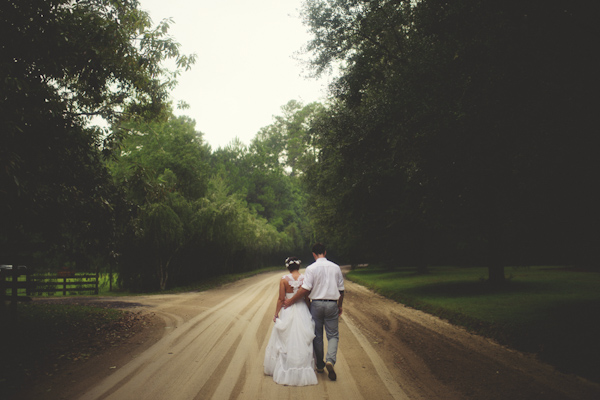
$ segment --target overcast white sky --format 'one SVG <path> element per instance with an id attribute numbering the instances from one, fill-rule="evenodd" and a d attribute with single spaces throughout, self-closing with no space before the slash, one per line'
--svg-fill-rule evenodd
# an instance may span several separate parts
<path id="1" fill-rule="evenodd" d="M 150 13 L 154 25 L 167 17 L 175 20 L 168 32 L 181 46 L 180 51 L 184 54 L 196 53 L 198 59 L 191 70 L 183 73 L 178 80 L 179 84 L 173 95 L 174 105 L 181 99 L 191 105 L 188 110 L 176 111 L 176 115 L 186 115 L 196 120 L 196 129 L 204 134 L 204 139 L 215 150 L 228 144 L 236 137 L 248 145 L 260 128 L 272 124 L 274 115 L 281 115 L 281 106 L 293 99 L 305 103 L 323 100 L 327 84 L 325 78 L 318 81 L 306 77 L 307 72 L 293 56 L 310 38 L 298 14 L 302 0 L 140 0 L 140 8 Z"/>

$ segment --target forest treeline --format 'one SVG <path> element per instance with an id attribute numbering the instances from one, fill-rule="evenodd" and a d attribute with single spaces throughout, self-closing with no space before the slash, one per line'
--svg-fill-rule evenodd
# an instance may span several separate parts
<path id="1" fill-rule="evenodd" d="M 505 265 L 548 263 L 598 268 L 597 189 L 599 164 L 595 146 L 598 55 L 591 46 L 598 31 L 592 1 L 546 1 L 542 8 L 530 1 L 437 0 L 407 1 L 306 0 L 300 13 L 313 36 L 303 52 L 316 75 L 335 71 L 327 103 L 288 102 L 270 125 L 262 128 L 248 146 L 236 141 L 223 148 L 211 149 L 190 118 L 176 115 L 168 96 L 180 73 L 193 67 L 196 55 L 180 54 L 178 45 L 168 34 L 169 20 L 154 25 L 136 0 L 7 0 L 0 5 L 0 219 L 0 262 L 41 268 L 116 269 L 124 286 L 132 290 L 160 290 L 224 273 L 243 271 L 281 262 L 287 255 L 305 254 L 314 240 L 324 241 L 338 262 L 428 267 L 437 263 L 488 266 L 490 281 L 503 281 Z M 94 116 L 107 120 L 108 129 L 92 125 Z M 175 70 L 163 66 L 170 59 Z"/>
<path id="2" fill-rule="evenodd" d="M 236 140 L 226 147 L 213 150 L 203 142 L 201 134 L 194 129 L 195 122 L 187 117 L 170 117 L 164 122 L 122 122 L 118 128 L 125 131 L 118 150 L 106 164 L 115 185 L 122 192 L 122 213 L 116 222 L 122 233 L 117 247 L 119 252 L 120 276 L 126 287 L 143 289 L 158 284 L 162 290 L 168 285 L 199 281 L 209 276 L 250 270 L 267 265 L 279 265 L 289 254 L 306 254 L 312 239 L 312 229 L 306 209 L 306 195 L 296 170 L 305 158 L 304 152 L 293 148 L 292 142 L 301 143 L 302 128 L 319 108 L 317 104 L 305 106 L 295 101 L 291 101 L 281 109 L 285 114 L 260 131 L 247 147 Z"/>

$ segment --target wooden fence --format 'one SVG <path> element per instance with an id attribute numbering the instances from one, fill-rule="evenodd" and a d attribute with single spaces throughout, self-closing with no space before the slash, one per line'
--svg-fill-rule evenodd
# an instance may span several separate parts
<path id="1" fill-rule="evenodd" d="M 25 269 L 12 269 L 0 271 L 0 299 L 7 300 L 12 300 L 16 298 L 26 297 L 46 294 L 51 295 L 62 292 L 62 296 L 84 294 L 99 294 L 99 278 L 98 274 L 90 273 L 79 273 L 60 271 L 57 273 L 34 273 Z"/>
<path id="2" fill-rule="evenodd" d="M 99 279 L 98 274 L 88 273 L 76 273 L 68 271 L 59 271 L 58 273 L 34 274 L 31 279 L 35 285 L 29 287 L 27 294 L 33 296 L 42 294 L 53 295 L 61 292 L 63 296 L 85 294 L 99 294 Z"/>

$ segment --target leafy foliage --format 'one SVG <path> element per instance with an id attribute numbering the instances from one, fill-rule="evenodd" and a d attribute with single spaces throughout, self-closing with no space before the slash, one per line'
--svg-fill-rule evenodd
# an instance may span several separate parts
<path id="1" fill-rule="evenodd" d="M 2 77 L 0 84 L 0 192 L 0 217 L 3 221 L 0 239 L 3 262 L 25 263 L 31 266 L 79 260 L 85 265 L 87 256 L 94 253 L 106 254 L 114 237 L 114 210 L 119 207 L 121 195 L 112 184 L 102 162 L 102 153 L 108 153 L 118 138 L 90 125 L 90 117 L 97 116 L 114 123 L 125 115 L 151 117 L 163 116 L 168 102 L 169 89 L 174 85 L 177 71 L 170 72 L 160 66 L 163 59 L 175 59 L 178 68 L 188 68 L 195 58 L 178 54 L 178 44 L 167 36 L 168 21 L 152 30 L 149 16 L 138 8 L 138 1 L 82 0 L 78 1 L 10 0 L 0 4 L 0 73 Z"/>
<path id="2" fill-rule="evenodd" d="M 330 238 L 352 261 L 361 261 L 360 256 L 386 263 L 427 264 L 439 262 L 477 263 L 489 266 L 491 280 L 502 280 L 504 263 L 555 261 L 590 264 L 595 257 L 591 251 L 598 239 L 588 218 L 596 214 L 588 188 L 599 165 L 589 150 L 592 140 L 589 83 L 599 59 L 583 46 L 596 34 L 587 2 L 548 2 L 542 9 L 525 2 L 504 2 L 423 0 L 419 2 L 322 0 L 304 3 L 304 17 L 315 38 L 308 45 L 314 69 L 318 74 L 336 65 L 342 73 L 333 85 L 334 101 L 326 117 L 315 126 L 319 140 L 318 162 L 307 173 L 318 233 Z"/>
<path id="3" fill-rule="evenodd" d="M 291 201 L 280 204 L 274 197 L 278 188 L 286 188 L 290 186 L 280 168 L 262 169 L 255 166 L 256 159 L 242 146 L 219 150 L 213 154 L 202 141 L 202 135 L 194 130 L 195 122 L 185 117 L 172 118 L 167 121 L 150 123 L 128 122 L 117 128 L 128 132 L 114 161 L 109 162 L 110 169 L 119 187 L 127 194 L 131 209 L 130 218 L 123 223 L 124 240 L 121 252 L 121 270 L 120 277 L 127 288 L 135 290 L 161 289 L 228 273 L 246 271 L 260 266 L 283 251 L 291 249 L 289 234 L 277 229 L 284 221 L 281 216 L 286 213 Z M 248 203 L 243 194 L 255 189 L 261 190 L 254 203 Z M 230 185 L 240 185 L 233 191 Z"/>
<path id="4" fill-rule="evenodd" d="M 218 149 L 213 155 L 213 167 L 229 184 L 233 192 L 244 196 L 250 208 L 260 216 L 264 218 L 281 233 L 285 233 L 285 245 L 282 250 L 281 258 L 291 254 L 299 254 L 307 250 L 312 239 L 312 227 L 306 209 L 306 193 L 300 178 L 309 165 L 313 163 L 315 155 L 314 140 L 311 129 L 313 122 L 323 110 L 323 106 L 316 103 L 305 105 L 293 99 L 281 108 L 283 115 L 274 117 L 274 123 L 261 129 L 247 148 L 239 143 L 235 142 L 223 149 Z"/>

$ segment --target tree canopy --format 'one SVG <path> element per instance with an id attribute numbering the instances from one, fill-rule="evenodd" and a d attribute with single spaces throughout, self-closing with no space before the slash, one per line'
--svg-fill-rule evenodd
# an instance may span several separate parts
<path id="1" fill-rule="evenodd" d="M 319 162 L 310 169 L 311 194 L 322 233 L 344 248 L 348 257 L 402 263 L 466 262 L 488 265 L 491 280 L 502 280 L 505 263 L 538 262 L 590 263 L 598 236 L 589 222 L 596 213 L 589 184 L 598 170 L 597 157 L 592 156 L 593 127 L 591 107 L 593 71 L 598 67 L 598 57 L 587 49 L 597 30 L 591 19 L 590 3 L 549 1 L 541 8 L 529 2 L 504 2 L 423 0 L 419 2 L 322 0 L 305 2 L 302 14 L 314 37 L 308 45 L 312 64 L 317 74 L 335 65 L 342 71 L 332 86 L 334 100 L 328 116 L 316 128 L 320 142 Z"/>
<path id="2" fill-rule="evenodd" d="M 92 244 L 105 248 L 110 234 L 112 209 L 118 200 L 102 161 L 102 154 L 109 152 L 116 136 L 89 124 L 94 115 L 112 123 L 125 116 L 156 117 L 168 114 L 169 90 L 175 83 L 176 71 L 168 71 L 160 65 L 164 59 L 174 59 L 179 68 L 186 68 L 193 63 L 194 57 L 180 54 L 177 43 L 167 36 L 168 20 L 153 28 L 149 16 L 138 8 L 138 1 L 82 0 L 6 0 L 0 6 L 0 75 L 0 150 L 0 218 L 4 221 L 0 235 L 4 262 L 15 261 L 30 263 L 33 252 L 64 248 L 81 253 Z M 76 237 L 86 237 L 83 243 Z"/>

